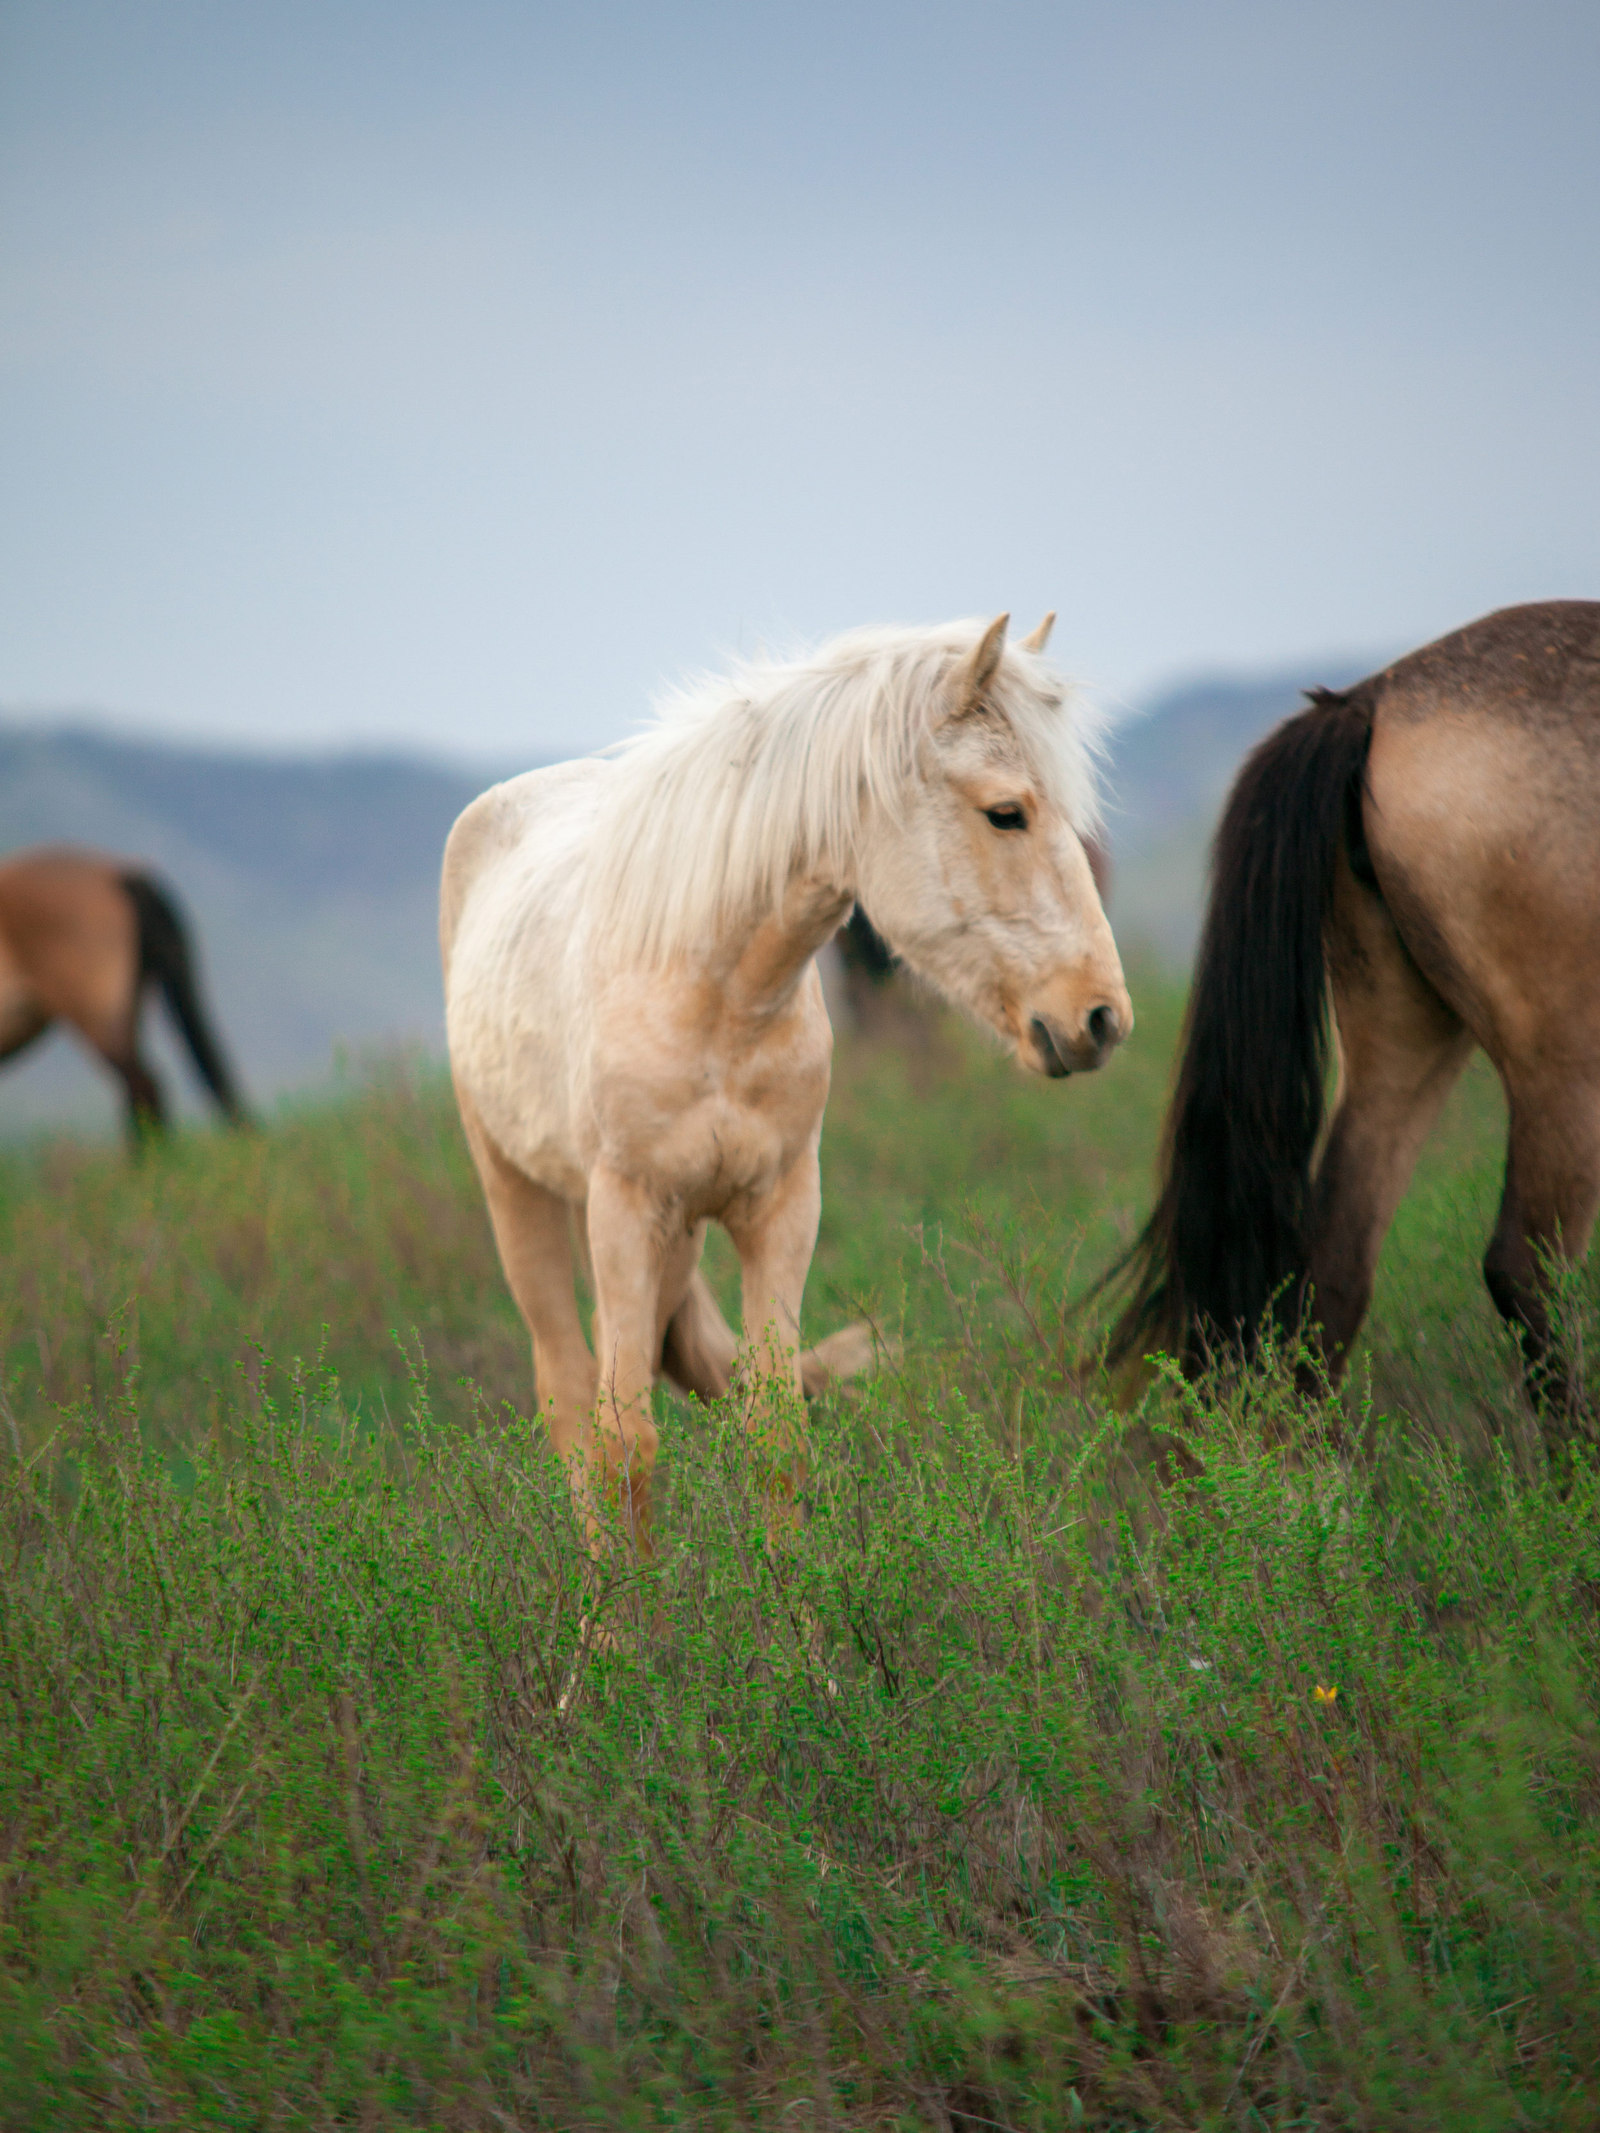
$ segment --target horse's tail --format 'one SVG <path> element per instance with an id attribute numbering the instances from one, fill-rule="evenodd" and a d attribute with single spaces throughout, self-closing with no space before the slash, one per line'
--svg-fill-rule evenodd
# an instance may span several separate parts
<path id="1" fill-rule="evenodd" d="M 1303 1298 L 1312 1166 L 1323 1122 L 1329 1035 L 1324 937 L 1342 844 L 1366 865 L 1360 801 L 1371 735 L 1371 701 L 1360 688 L 1344 696 L 1316 690 L 1309 708 L 1285 721 L 1250 754 L 1236 780 L 1214 842 L 1209 900 L 1189 1003 L 1176 1088 L 1164 1136 L 1160 1190 L 1153 1212 L 1117 1275 L 1133 1273 L 1134 1291 L 1110 1336 L 1111 1361 L 1161 1348 L 1194 1369 L 1221 1351 L 1250 1354 L 1269 1307 L 1288 1325 L 1296 1322 Z"/>
<path id="2" fill-rule="evenodd" d="M 122 885 L 133 907 L 137 928 L 139 986 L 154 980 L 189 1048 L 198 1071 L 224 1113 L 237 1123 L 247 1123 L 249 1114 L 241 1098 L 231 1070 L 201 1002 L 187 929 L 169 892 L 146 873 L 133 871 L 122 876 Z"/>

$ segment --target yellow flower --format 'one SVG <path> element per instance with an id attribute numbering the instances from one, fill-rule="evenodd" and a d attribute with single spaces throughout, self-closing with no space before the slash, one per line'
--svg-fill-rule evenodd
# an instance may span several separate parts
<path id="1" fill-rule="evenodd" d="M 1337 1686 L 1324 1687 L 1320 1684 L 1315 1686 L 1313 1692 L 1314 1699 L 1319 1705 L 1330 1706 L 1335 1704 L 1338 1698 L 1339 1691 Z"/>

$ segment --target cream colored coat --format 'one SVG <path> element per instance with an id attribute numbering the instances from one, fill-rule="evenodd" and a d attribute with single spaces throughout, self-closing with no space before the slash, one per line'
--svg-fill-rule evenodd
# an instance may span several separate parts
<path id="1" fill-rule="evenodd" d="M 698 1270 L 707 1222 L 724 1225 L 741 1257 L 744 1322 L 756 1375 L 799 1393 L 870 1359 L 861 1327 L 802 1354 L 799 1313 L 820 1210 L 818 1151 L 833 1041 L 814 957 L 861 895 L 883 935 L 911 964 L 1006 1038 L 1027 1067 L 1056 1075 L 1097 1064 L 1132 1024 L 1126 991 L 1080 838 L 1092 824 L 1092 781 L 1039 644 L 1005 650 L 1004 618 L 987 629 L 862 633 L 797 666 L 745 670 L 735 687 L 703 691 L 630 751 L 529 773 L 490 790 L 463 813 L 446 847 L 441 918 L 450 1049 L 458 1098 L 509 1283 L 532 1333 L 537 1389 L 557 1450 L 594 1484 L 614 1485 L 630 1529 L 643 1540 L 656 1439 L 650 1390 L 660 1371 L 707 1397 L 726 1389 L 737 1346 Z M 575 1216 L 588 1249 L 597 1307 L 593 1356 L 577 1316 L 569 1231 Z"/>

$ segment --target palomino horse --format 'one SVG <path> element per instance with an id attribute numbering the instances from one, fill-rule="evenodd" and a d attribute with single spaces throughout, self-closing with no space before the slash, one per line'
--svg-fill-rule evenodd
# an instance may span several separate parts
<path id="1" fill-rule="evenodd" d="M 1022 646 L 1006 647 L 1004 616 L 992 624 L 856 632 L 796 664 L 752 663 L 671 701 L 653 727 L 609 756 L 532 772 L 490 790 L 457 820 L 444 857 L 441 927 L 450 1047 L 458 1100 L 509 1285 L 531 1332 L 537 1389 L 557 1452 L 598 1489 L 617 1489 L 630 1533 L 647 1543 L 655 1376 L 710 1398 L 726 1390 L 737 1346 L 698 1268 L 708 1221 L 727 1229 L 740 1257 L 746 1350 L 755 1379 L 811 1390 L 871 1358 L 865 1329 L 850 1328 L 802 1356 L 797 1331 L 820 1206 L 818 1151 L 833 1043 L 814 957 L 860 895 L 901 958 L 1004 1037 L 1025 1067 L 1050 1076 L 1098 1066 L 1132 1024 L 1121 968 L 1084 856 L 1095 808 L 1091 760 L 1042 653 L 1048 623 Z M 586 1237 L 596 1304 L 594 1356 L 586 1345 L 574 1297 L 569 1216 Z"/>
<path id="2" fill-rule="evenodd" d="M 208 1088 L 227 1117 L 239 1122 L 245 1115 L 232 1075 L 201 1004 L 187 933 L 169 893 L 146 872 L 127 863 L 74 849 L 38 848 L 14 855 L 0 864 L 0 1060 L 13 1058 L 58 1020 L 68 1022 L 123 1082 L 131 1137 L 164 1126 L 166 1113 L 161 1087 L 140 1054 L 139 1029 L 144 992 L 151 982 L 158 986 Z"/>
<path id="3" fill-rule="evenodd" d="M 1503 609 L 1409 656 L 1339 696 L 1323 692 L 1255 749 L 1238 776 L 1216 837 L 1210 895 L 1154 1211 L 1131 1256 L 1137 1287 L 1111 1338 L 1114 1359 L 1161 1348 L 1195 1368 L 1222 1351 L 1249 1352 L 1269 1311 L 1291 1330 L 1305 1319 L 1333 1370 L 1342 1366 L 1367 1308 L 1381 1242 L 1431 1124 L 1475 1043 L 1492 1058 L 1509 1099 L 1510 1129 L 1502 1208 L 1483 1268 L 1494 1305 L 1519 1334 L 1535 1399 L 1563 1408 L 1576 1396 L 1568 1362 L 1554 1347 L 1543 1279 L 1549 1260 L 1582 1255 L 1600 1203 L 1600 603 L 1570 601 Z M 1329 1041 L 1326 1002 L 1330 988 L 1343 1080 L 1319 1162 Z"/>

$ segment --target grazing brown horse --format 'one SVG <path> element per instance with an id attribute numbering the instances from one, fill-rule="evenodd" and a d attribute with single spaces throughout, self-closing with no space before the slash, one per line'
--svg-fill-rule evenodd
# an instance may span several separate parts
<path id="1" fill-rule="evenodd" d="M 1509 1101 L 1509 1145 L 1500 1215 L 1483 1267 L 1492 1301 L 1519 1335 L 1534 1399 L 1560 1412 L 1578 1398 L 1572 1365 L 1554 1340 L 1545 1284 L 1550 1261 L 1582 1256 L 1600 1204 L 1600 602 L 1562 601 L 1502 610 L 1412 654 L 1340 695 L 1321 692 L 1259 745 L 1240 771 L 1216 837 L 1210 893 L 1154 1211 L 1129 1260 L 1135 1291 L 1112 1335 L 1113 1359 L 1163 1349 L 1193 1369 L 1226 1352 L 1250 1354 L 1267 1319 L 1312 1332 L 1332 1370 L 1342 1367 L 1368 1305 L 1379 1249 L 1426 1135 L 1474 1044 L 1494 1062 Z M 1323 1142 L 1330 993 L 1343 1079 Z"/>
<path id="2" fill-rule="evenodd" d="M 149 874 L 125 862 L 70 848 L 35 848 L 0 861 L 0 1061 L 15 1057 L 57 1021 L 68 1022 L 120 1078 L 125 1091 L 129 1129 L 134 1140 L 166 1123 L 161 1087 L 140 1054 L 139 1028 L 144 992 L 151 982 L 159 988 L 207 1086 L 228 1118 L 241 1123 L 246 1116 L 232 1075 L 201 1004 L 187 934 L 170 895 Z"/>

